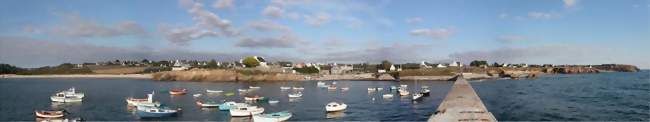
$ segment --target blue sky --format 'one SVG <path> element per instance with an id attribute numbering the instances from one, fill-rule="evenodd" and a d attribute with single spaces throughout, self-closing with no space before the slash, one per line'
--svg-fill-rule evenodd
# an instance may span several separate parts
<path id="1" fill-rule="evenodd" d="M 2 0 L 0 6 L 0 62 L 29 67 L 36 67 L 67 62 L 77 63 L 117 59 L 130 60 L 150 59 L 159 60 L 188 59 L 214 59 L 230 61 L 249 55 L 261 55 L 275 61 L 286 60 L 297 62 L 341 62 L 345 63 L 378 62 L 385 59 L 395 62 L 437 62 L 483 60 L 511 63 L 590 64 L 613 63 L 633 64 L 650 69 L 650 48 L 650 2 L 646 0 L 446 0 L 412 0 L 406 1 L 384 0 L 180 0 L 65 0 L 53 1 L 31 0 Z"/>

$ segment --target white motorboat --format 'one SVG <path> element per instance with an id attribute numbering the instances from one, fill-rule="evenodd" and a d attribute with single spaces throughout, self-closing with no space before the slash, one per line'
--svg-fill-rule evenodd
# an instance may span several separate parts
<path id="1" fill-rule="evenodd" d="M 249 89 L 260 89 L 262 87 L 256 86 L 249 86 Z"/>
<path id="2" fill-rule="evenodd" d="M 383 98 L 389 99 L 387 98 L 391 98 L 395 95 L 391 94 L 385 94 L 381 96 L 383 96 Z"/>
<path id="3" fill-rule="evenodd" d="M 207 93 L 221 93 L 224 91 L 220 90 L 206 90 Z"/>
<path id="4" fill-rule="evenodd" d="M 229 110 L 231 116 L 236 117 L 249 116 L 257 114 L 260 114 L 264 112 L 264 108 L 256 106 L 245 106 L 243 107 L 237 107 Z"/>
<path id="5" fill-rule="evenodd" d="M 368 88 L 369 93 L 370 92 L 378 90 L 375 88 Z"/>
<path id="6" fill-rule="evenodd" d="M 400 97 L 401 96 L 406 96 L 410 94 L 409 91 L 405 90 L 399 90 Z"/>
<path id="7" fill-rule="evenodd" d="M 300 92 L 296 93 L 294 93 L 288 94 L 288 97 L 291 98 L 298 98 L 302 96 L 303 94 Z"/>
<path id="8" fill-rule="evenodd" d="M 349 87 L 342 87 L 341 89 L 342 91 L 346 91 L 349 90 Z"/>
<path id="9" fill-rule="evenodd" d="M 247 89 L 238 89 L 239 92 L 247 92 L 249 90 Z"/>
<path id="10" fill-rule="evenodd" d="M 336 86 L 332 85 L 331 85 L 326 88 L 329 90 L 336 90 L 338 88 Z"/>
<path id="11" fill-rule="evenodd" d="M 286 112 L 288 111 L 282 111 L 284 112 L 279 112 L 267 114 L 261 114 L 253 115 L 253 121 L 256 122 L 278 122 L 285 121 L 292 117 L 292 113 Z"/>
<path id="12" fill-rule="evenodd" d="M 195 94 L 192 96 L 197 97 L 199 97 L 203 95 L 201 94 Z"/>
<path id="13" fill-rule="evenodd" d="M 418 93 L 414 93 L 412 96 L 412 100 L 419 100 L 423 95 L 424 94 Z"/>
<path id="14" fill-rule="evenodd" d="M 218 105 L 219 110 L 223 110 L 224 111 L 232 109 L 239 107 L 244 107 L 249 105 L 245 103 L 237 103 L 233 101 L 228 101 L 230 102 L 226 102 L 222 104 Z"/>
<path id="15" fill-rule="evenodd" d="M 377 87 L 376 90 L 379 91 L 383 90 L 383 88 L 381 87 Z"/>
<path id="16" fill-rule="evenodd" d="M 304 87 L 293 87 L 293 90 L 304 90 Z"/>
<path id="17" fill-rule="evenodd" d="M 347 105 L 343 103 L 331 102 L 327 104 L 325 108 L 326 110 L 326 112 L 333 112 L 345 110 L 347 107 Z"/>
<path id="18" fill-rule="evenodd" d="M 219 103 L 218 103 L 211 101 L 204 102 L 199 100 L 197 100 L 196 103 L 199 107 L 208 108 L 214 108 L 219 106 Z"/>
<path id="19" fill-rule="evenodd" d="M 276 104 L 280 102 L 279 100 L 269 100 L 268 103 L 271 104 Z"/>
<path id="20" fill-rule="evenodd" d="M 328 87 L 325 82 L 320 81 L 318 82 L 317 83 L 317 87 L 322 87 L 323 88 Z"/>

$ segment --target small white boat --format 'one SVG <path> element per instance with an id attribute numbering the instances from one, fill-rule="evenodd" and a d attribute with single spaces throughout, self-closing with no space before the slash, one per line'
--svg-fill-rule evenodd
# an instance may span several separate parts
<path id="1" fill-rule="evenodd" d="M 375 89 L 377 89 L 377 91 L 380 91 L 384 89 L 380 87 L 379 87 Z"/>
<path id="2" fill-rule="evenodd" d="M 239 92 L 247 92 L 249 90 L 247 89 L 238 89 Z"/>
<path id="3" fill-rule="evenodd" d="M 324 87 L 322 88 L 327 87 L 326 83 L 321 81 L 320 81 L 318 82 L 317 83 L 317 87 Z"/>
<path id="4" fill-rule="evenodd" d="M 256 86 L 249 86 L 249 89 L 260 89 L 262 87 Z"/>
<path id="5" fill-rule="evenodd" d="M 236 117 L 249 116 L 262 113 L 264 112 L 264 108 L 256 106 L 246 106 L 244 107 L 239 107 L 232 109 L 229 110 L 231 116 Z"/>
<path id="6" fill-rule="evenodd" d="M 299 92 L 298 93 L 294 93 L 288 94 L 288 97 L 291 98 L 298 98 L 302 96 L 303 94 Z"/>
<path id="7" fill-rule="evenodd" d="M 136 114 L 141 118 L 154 118 L 167 117 L 172 116 L 177 114 L 180 109 L 172 109 L 168 107 L 162 106 L 151 107 L 149 106 L 137 106 L 137 109 Z"/>
<path id="8" fill-rule="evenodd" d="M 331 102 L 327 104 L 325 108 L 326 110 L 326 112 L 333 112 L 345 110 L 347 107 L 347 105 L 343 103 Z"/>
<path id="9" fill-rule="evenodd" d="M 407 88 L 409 86 L 407 85 L 403 84 L 405 85 L 400 85 L 400 87 Z"/>
<path id="10" fill-rule="evenodd" d="M 65 111 L 63 110 L 53 111 L 49 111 L 42 110 L 38 111 L 35 111 L 35 115 L 40 118 L 57 118 L 64 117 Z"/>
<path id="11" fill-rule="evenodd" d="M 238 103 L 231 101 L 227 102 L 226 102 L 222 104 L 221 104 L 218 106 L 219 110 L 225 111 L 228 110 L 233 109 L 239 107 L 244 107 L 249 105 L 245 103 Z"/>
<path id="12" fill-rule="evenodd" d="M 264 97 L 256 96 L 246 96 L 244 97 L 246 101 L 253 101 L 260 100 L 264 99 Z"/>
<path id="13" fill-rule="evenodd" d="M 368 91 L 376 91 L 378 89 L 374 88 L 368 88 Z"/>
<path id="14" fill-rule="evenodd" d="M 336 90 L 338 88 L 336 86 L 332 85 L 331 85 L 326 88 L 329 90 Z"/>
<path id="15" fill-rule="evenodd" d="M 290 87 L 283 86 L 279 88 L 282 90 L 288 90 L 292 88 Z"/>
<path id="16" fill-rule="evenodd" d="M 392 86 L 391 85 L 390 90 L 396 90 L 399 89 L 395 86 Z"/>
<path id="17" fill-rule="evenodd" d="M 279 100 L 269 100 L 268 103 L 271 104 L 275 104 L 279 103 Z"/>
<path id="18" fill-rule="evenodd" d="M 207 93 L 221 93 L 224 91 L 220 90 L 206 90 Z"/>
<path id="19" fill-rule="evenodd" d="M 304 87 L 293 87 L 293 90 L 304 90 Z"/>
<path id="20" fill-rule="evenodd" d="M 428 89 L 430 87 L 428 86 L 421 86 L 422 89 Z"/>
<path id="21" fill-rule="evenodd" d="M 196 103 L 199 107 L 210 108 L 218 107 L 219 105 L 219 103 L 213 102 L 211 101 L 205 102 L 198 100 L 197 99 Z"/>
<path id="22" fill-rule="evenodd" d="M 349 87 L 342 87 L 341 90 L 345 91 L 349 90 Z"/>
<path id="23" fill-rule="evenodd" d="M 400 97 L 401 96 L 406 96 L 410 94 L 407 90 L 399 90 Z"/>
<path id="24" fill-rule="evenodd" d="M 333 81 L 332 84 L 335 85 L 338 83 L 335 81 Z"/>
<path id="25" fill-rule="evenodd" d="M 147 98 L 143 99 L 140 99 L 131 97 L 126 99 L 127 105 L 132 106 L 159 106 L 160 104 L 160 103 L 153 100 L 153 97 L 154 93 L 152 92 L 151 94 L 147 94 Z"/>
<path id="26" fill-rule="evenodd" d="M 85 95 L 82 93 L 77 93 L 74 87 L 65 91 L 59 92 L 54 95 L 50 97 L 51 101 L 56 102 L 82 102 L 83 98 Z"/>
<path id="27" fill-rule="evenodd" d="M 420 99 L 423 95 L 424 94 L 418 93 L 414 93 L 412 97 L 412 100 L 416 100 Z"/>
<path id="28" fill-rule="evenodd" d="M 192 96 L 197 97 L 199 97 L 203 95 L 201 94 L 195 94 Z"/>
<path id="29" fill-rule="evenodd" d="M 381 96 L 383 96 L 383 98 L 392 98 L 393 96 L 393 94 L 385 94 Z"/>
<path id="30" fill-rule="evenodd" d="M 429 96 L 430 94 L 430 90 L 428 89 L 422 89 L 420 93 L 424 95 L 425 96 Z"/>
<path id="31" fill-rule="evenodd" d="M 279 112 L 267 114 L 261 114 L 253 115 L 253 121 L 256 122 L 278 122 L 285 121 L 292 117 L 292 113 L 286 112 L 288 111 L 282 111 L 284 112 Z"/>

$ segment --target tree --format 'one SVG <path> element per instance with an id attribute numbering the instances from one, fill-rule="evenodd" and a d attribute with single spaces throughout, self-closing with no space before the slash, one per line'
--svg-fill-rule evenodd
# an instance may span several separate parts
<path id="1" fill-rule="evenodd" d="M 211 69 L 215 69 L 219 67 L 218 62 L 217 64 L 216 60 L 213 59 L 211 60 L 207 63 L 205 67 Z"/>
<path id="2" fill-rule="evenodd" d="M 295 68 L 292 69 L 295 70 L 297 72 L 305 74 L 310 74 L 319 73 L 319 71 L 316 67 L 312 66 L 311 67 Z"/>
<path id="3" fill-rule="evenodd" d="M 148 64 L 149 62 L 149 60 L 145 59 L 144 58 L 141 62 L 141 63 Z"/>
<path id="4" fill-rule="evenodd" d="M 495 67 L 501 67 L 501 65 L 499 63 L 495 62 L 494 62 L 492 66 Z"/>
<path id="5" fill-rule="evenodd" d="M 251 56 L 252 57 L 247 57 L 241 62 L 247 67 L 254 67 L 259 66 L 259 62 L 260 63 L 255 57 Z"/>
<path id="6" fill-rule="evenodd" d="M 392 65 L 392 63 L 386 60 L 383 60 L 381 63 L 381 68 L 387 71 L 391 69 L 390 68 Z"/>
<path id="7" fill-rule="evenodd" d="M 15 74 L 21 70 L 21 69 L 12 65 L 6 64 L 0 64 L 0 74 Z"/>
<path id="8" fill-rule="evenodd" d="M 487 61 L 483 60 L 475 60 L 471 62 L 470 65 L 471 66 L 476 67 L 483 66 L 487 66 L 488 65 Z"/>

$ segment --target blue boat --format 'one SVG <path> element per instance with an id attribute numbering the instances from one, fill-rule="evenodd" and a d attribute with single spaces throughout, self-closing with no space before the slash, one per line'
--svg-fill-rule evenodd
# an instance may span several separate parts
<path id="1" fill-rule="evenodd" d="M 222 104 L 218 105 L 219 110 L 223 111 L 227 111 L 233 108 L 237 108 L 237 106 L 247 106 L 247 104 L 245 103 L 238 103 L 230 101 L 228 102 L 226 102 Z"/>
<path id="2" fill-rule="evenodd" d="M 153 118 L 168 117 L 173 116 L 177 114 L 179 110 L 168 108 L 170 107 L 158 106 L 138 106 L 136 114 L 141 118 Z"/>

